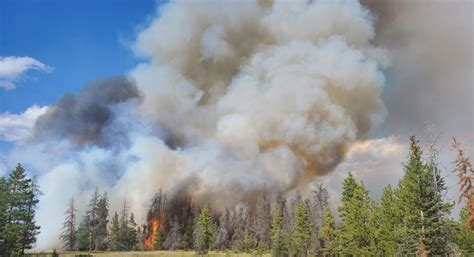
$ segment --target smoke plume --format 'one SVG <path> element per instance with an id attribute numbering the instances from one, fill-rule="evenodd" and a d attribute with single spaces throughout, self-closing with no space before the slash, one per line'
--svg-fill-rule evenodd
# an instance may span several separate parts
<path id="1" fill-rule="evenodd" d="M 115 78 L 95 82 L 87 86 L 77 95 L 66 95 L 36 122 L 35 137 L 28 147 L 19 144 L 11 153 L 11 159 L 21 159 L 40 173 L 39 182 L 43 190 L 37 217 L 42 227 L 38 248 L 54 247 L 60 229 L 61 211 L 71 195 L 75 196 L 80 207 L 84 207 L 90 193 L 96 185 L 112 194 L 112 209 L 117 209 L 125 197 L 138 218 L 143 220 L 152 196 L 160 188 L 170 193 L 187 191 L 196 201 L 205 200 L 215 207 L 226 207 L 253 191 L 265 186 L 284 191 L 310 182 L 312 177 L 328 174 L 341 162 L 351 145 L 359 139 L 364 139 L 372 129 L 383 121 L 386 113 L 381 97 L 385 81 L 383 71 L 387 67 L 388 59 L 384 50 L 372 44 L 375 36 L 373 14 L 357 1 L 212 1 L 177 1 L 164 4 L 151 24 L 139 34 L 133 48 L 137 54 L 147 60 L 131 71 L 126 78 Z M 62 183 L 51 183 L 59 178 Z"/>

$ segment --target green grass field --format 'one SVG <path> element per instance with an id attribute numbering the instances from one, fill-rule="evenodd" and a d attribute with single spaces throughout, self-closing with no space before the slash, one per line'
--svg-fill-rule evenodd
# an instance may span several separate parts
<path id="1" fill-rule="evenodd" d="M 142 251 L 140 252 L 58 252 L 60 257 L 115 257 L 113 256 L 122 257 L 158 257 L 169 256 L 173 257 L 186 256 L 197 256 L 196 252 L 192 251 Z M 269 257 L 271 254 L 266 254 L 260 255 L 240 253 L 222 252 L 210 252 L 204 256 L 215 257 L 249 257 L 256 256 Z M 42 253 L 30 253 L 26 256 L 33 257 L 51 257 L 53 252 L 44 252 Z"/>

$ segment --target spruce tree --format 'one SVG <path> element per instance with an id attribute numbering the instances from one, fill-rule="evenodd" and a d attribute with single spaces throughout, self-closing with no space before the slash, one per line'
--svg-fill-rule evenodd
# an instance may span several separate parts
<path id="1" fill-rule="evenodd" d="M 264 250 L 268 250 L 270 246 L 271 218 L 271 209 L 269 195 L 268 191 L 265 188 L 258 199 L 257 203 L 256 220 L 255 224 L 256 224 L 255 230 L 258 242 L 258 247 Z"/>
<path id="2" fill-rule="evenodd" d="M 207 253 L 210 249 L 211 246 L 214 241 L 214 235 L 216 228 L 215 224 L 213 223 L 212 218 L 209 213 L 209 209 L 207 207 L 203 207 L 200 213 L 194 235 L 195 235 L 195 248 L 198 253 Z"/>
<path id="3" fill-rule="evenodd" d="M 342 219 L 341 229 L 338 238 L 340 240 L 341 250 L 340 254 L 348 254 L 367 255 L 369 251 L 373 251 L 376 247 L 375 239 L 377 236 L 377 224 L 375 223 L 377 219 L 376 213 L 378 209 L 372 199 L 368 196 L 368 192 L 364 185 L 356 182 L 352 174 L 350 172 L 343 183 L 342 204 L 339 208 L 340 215 Z"/>
<path id="4" fill-rule="evenodd" d="M 387 185 L 384 189 L 381 199 L 380 222 L 380 246 L 383 250 L 383 255 L 394 255 L 396 251 L 398 242 L 398 225 L 400 224 L 397 218 L 397 207 L 396 207 L 394 191 L 390 185 Z"/>
<path id="5" fill-rule="evenodd" d="M 5 240 L 6 240 L 5 236 L 6 232 L 5 229 L 7 221 L 8 199 L 8 192 L 7 182 L 4 178 L 0 178 L 0 253 L 3 253 L 2 254 L 6 252 L 5 247 Z"/>
<path id="6" fill-rule="evenodd" d="M 337 230 L 335 222 L 334 217 L 331 210 L 327 208 L 324 213 L 324 220 L 323 227 L 320 229 L 319 236 L 322 240 L 322 242 L 321 247 L 323 256 L 334 256 L 336 255 L 337 243 Z"/>
<path id="7" fill-rule="evenodd" d="M 295 217 L 295 226 L 292 235 L 292 243 L 291 245 L 292 255 L 297 256 L 307 256 L 311 243 L 311 237 L 312 225 L 310 213 L 309 208 L 306 203 L 301 199 L 296 210 Z"/>
<path id="8" fill-rule="evenodd" d="M 80 223 L 77 230 L 78 250 L 81 251 L 89 251 L 91 247 L 90 244 L 90 230 L 89 232 L 90 226 L 90 218 L 87 214 Z"/>
<path id="9" fill-rule="evenodd" d="M 115 212 L 111 219 L 110 236 L 111 240 L 110 241 L 110 245 L 109 245 L 111 250 L 116 251 L 122 248 L 123 247 L 121 242 L 120 233 L 120 225 L 118 216 L 117 212 Z"/>
<path id="10" fill-rule="evenodd" d="M 449 215 L 452 205 L 444 202 L 443 198 L 446 188 L 444 180 L 438 172 L 436 164 L 433 160 L 425 161 L 422 158 L 422 150 L 414 135 L 410 139 L 410 153 L 408 162 L 405 165 L 405 175 L 400 182 L 396 191 L 397 203 L 397 207 L 401 221 L 399 253 L 407 255 L 416 253 L 419 240 L 423 230 L 424 243 L 430 255 L 445 255 L 450 252 L 449 227 Z"/>
<path id="11" fill-rule="evenodd" d="M 284 257 L 289 256 L 289 249 L 288 240 L 285 232 L 283 226 L 283 215 L 281 206 L 278 206 L 274 212 L 273 217 L 272 225 L 271 250 L 273 257 Z"/>
<path id="12" fill-rule="evenodd" d="M 103 250 L 107 249 L 108 245 L 108 220 L 109 212 L 108 210 L 109 206 L 109 202 L 108 198 L 107 193 L 104 193 L 100 198 L 97 204 L 97 220 L 96 231 L 95 250 Z"/>
<path id="13" fill-rule="evenodd" d="M 77 242 L 76 215 L 77 210 L 74 203 L 74 198 L 71 198 L 67 209 L 65 212 L 65 220 L 63 224 L 63 229 L 61 234 L 59 238 L 63 243 L 63 248 L 68 251 L 72 251 L 77 250 Z"/>
<path id="14" fill-rule="evenodd" d="M 165 248 L 169 250 L 175 250 L 179 248 L 181 241 L 181 227 L 176 216 L 175 216 L 174 220 L 171 223 L 169 232 L 164 243 Z"/>
<path id="15" fill-rule="evenodd" d="M 98 222 L 97 209 L 99 198 L 98 186 L 97 188 L 96 186 L 94 193 L 91 198 L 88 207 L 88 209 L 86 214 L 88 223 L 84 225 L 84 230 L 87 231 L 88 235 L 88 241 L 87 245 L 89 246 L 89 251 L 96 249 L 96 242 L 98 226 Z"/>
<path id="16" fill-rule="evenodd" d="M 164 240 L 164 230 L 162 226 L 159 226 L 155 233 L 155 239 L 153 247 L 154 250 L 163 250 L 164 248 L 163 244 Z"/>
<path id="17" fill-rule="evenodd" d="M 468 213 L 467 206 L 464 206 L 460 213 L 460 220 L 453 225 L 456 227 L 456 232 L 454 235 L 454 239 L 453 239 L 455 243 L 463 255 L 468 256 L 473 255 L 474 253 L 474 232 L 470 230 L 470 228 L 466 226 L 466 222 L 468 218 Z"/>
<path id="18" fill-rule="evenodd" d="M 11 173 L 7 181 L 7 215 L 4 230 L 5 232 L 3 236 L 4 240 L 4 249 L 6 253 L 19 253 L 23 255 L 25 250 L 32 248 L 36 241 L 36 237 L 39 233 L 40 227 L 36 225 L 34 218 L 36 205 L 38 202 L 37 196 L 38 192 L 35 182 L 31 179 L 27 178 L 24 168 L 19 163 L 16 168 Z"/>
<path id="19" fill-rule="evenodd" d="M 131 212 L 130 217 L 128 223 L 128 230 L 126 244 L 128 249 L 131 250 L 135 249 L 138 242 L 138 235 L 137 224 L 135 221 L 134 214 L 132 213 Z"/>

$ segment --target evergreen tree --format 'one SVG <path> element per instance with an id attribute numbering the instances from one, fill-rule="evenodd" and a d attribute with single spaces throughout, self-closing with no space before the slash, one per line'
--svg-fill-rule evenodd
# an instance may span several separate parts
<path id="1" fill-rule="evenodd" d="M 7 181 L 7 209 L 6 222 L 4 226 L 4 249 L 6 253 L 11 253 L 13 252 L 23 254 L 26 249 L 31 249 L 36 241 L 36 237 L 39 233 L 40 227 L 36 225 L 34 218 L 36 205 L 38 202 L 37 196 L 38 192 L 37 187 L 34 181 L 26 177 L 26 173 L 22 166 L 18 164 L 15 170 L 12 171 Z"/>
<path id="2" fill-rule="evenodd" d="M 282 210 L 280 205 L 279 207 L 277 207 L 273 215 L 272 228 L 272 233 L 271 242 L 272 246 L 271 248 L 273 257 L 284 257 L 289 256 L 289 250 L 287 238 L 286 234 L 283 227 L 283 215 Z"/>
<path id="3" fill-rule="evenodd" d="M 466 222 L 468 218 L 468 213 L 467 206 L 464 206 L 460 213 L 460 220 L 453 225 L 456 227 L 456 232 L 454 235 L 454 241 L 458 248 L 459 248 L 463 255 L 467 256 L 474 255 L 474 232 L 469 229 L 469 227 L 465 226 Z"/>
<path id="4" fill-rule="evenodd" d="M 311 237 L 312 225 L 310 213 L 309 208 L 305 202 L 301 200 L 298 205 L 295 215 L 295 225 L 294 230 L 292 236 L 292 243 L 291 245 L 292 255 L 297 256 L 307 256 L 311 243 Z"/>
<path id="5" fill-rule="evenodd" d="M 268 250 L 270 246 L 271 222 L 271 212 L 270 199 L 268 191 L 264 189 L 257 202 L 256 223 L 256 227 L 255 229 L 259 248 L 264 250 Z"/>
<path id="6" fill-rule="evenodd" d="M 5 229 L 7 221 L 8 199 L 8 189 L 7 182 L 4 178 L 0 178 L 0 255 L 6 252 L 5 245 L 5 239 L 6 231 Z"/>
<path id="7" fill-rule="evenodd" d="M 179 248 L 181 241 L 181 227 L 179 224 L 176 215 L 173 221 L 170 226 L 170 230 L 168 234 L 164 243 L 165 248 L 169 250 L 175 250 Z"/>
<path id="8" fill-rule="evenodd" d="M 81 251 L 87 251 L 91 249 L 90 240 L 90 218 L 87 214 L 79 225 L 77 230 L 78 250 Z"/>
<path id="9" fill-rule="evenodd" d="M 367 255 L 368 252 L 375 251 L 376 245 L 375 238 L 377 238 L 377 226 L 376 222 L 377 218 L 376 213 L 378 209 L 372 199 L 369 198 L 368 193 L 364 185 L 356 182 L 352 174 L 350 173 L 343 182 L 342 205 L 339 209 L 342 220 L 341 229 L 338 237 L 341 248 L 340 254 L 348 254 Z"/>
<path id="10" fill-rule="evenodd" d="M 60 239 L 63 243 L 64 250 L 71 251 L 77 250 L 77 244 L 76 215 L 77 209 L 75 208 L 74 199 L 75 198 L 71 198 L 69 202 L 69 206 L 65 212 L 65 220 L 63 224 L 63 230 L 60 236 Z"/>
<path id="11" fill-rule="evenodd" d="M 100 198 L 97 204 L 97 224 L 95 230 L 96 237 L 95 244 L 95 250 L 103 250 L 107 249 L 108 245 L 108 218 L 109 214 L 108 211 L 109 205 L 109 201 L 106 193 L 104 193 Z"/>
<path id="12" fill-rule="evenodd" d="M 91 198 L 89 203 L 87 213 L 86 213 L 88 224 L 84 225 L 84 230 L 87 231 L 88 235 L 88 241 L 87 245 L 89 246 L 89 251 L 96 249 L 96 242 L 98 226 L 98 223 L 97 208 L 99 200 L 99 196 L 98 187 L 96 187 L 94 193 Z"/>
<path id="13" fill-rule="evenodd" d="M 219 226 L 217 232 L 215 241 L 213 245 L 214 248 L 219 250 L 223 250 L 229 247 L 230 246 L 228 228 L 229 224 L 229 211 L 226 209 L 222 214 L 219 221 Z"/>
<path id="14" fill-rule="evenodd" d="M 320 231 L 319 235 L 322 240 L 322 242 L 321 246 L 323 255 L 325 256 L 329 255 L 330 256 L 335 256 L 337 247 L 337 233 L 335 221 L 331 211 L 328 207 L 324 213 L 324 224 Z"/>
<path id="15" fill-rule="evenodd" d="M 428 251 L 432 255 L 445 255 L 449 253 L 450 249 L 449 232 L 449 215 L 452 205 L 444 202 L 443 197 L 446 189 L 444 180 L 437 171 L 436 163 L 432 160 L 426 162 L 422 160 L 422 150 L 414 136 L 410 137 L 410 153 L 408 163 L 405 164 L 405 175 L 399 183 L 396 193 L 397 201 L 397 207 L 401 220 L 400 239 L 402 243 L 399 246 L 399 254 L 415 254 L 419 240 L 423 230 L 424 243 Z"/>
<path id="16" fill-rule="evenodd" d="M 212 242 L 214 242 L 214 235 L 216 228 L 215 224 L 213 223 L 212 218 L 209 213 L 209 209 L 207 207 L 203 207 L 200 213 L 194 235 L 195 235 L 195 248 L 198 253 L 207 253 L 210 249 Z"/>
<path id="17" fill-rule="evenodd" d="M 380 222 L 380 246 L 383 250 L 383 255 L 395 255 L 397 249 L 398 231 L 398 226 L 400 223 L 397 218 L 397 209 L 396 205 L 394 192 L 391 186 L 389 185 L 384 188 L 384 190 L 381 199 Z"/>
<path id="18" fill-rule="evenodd" d="M 120 234 L 120 225 L 118 215 L 116 211 L 112 217 L 110 231 L 110 245 L 109 245 L 111 250 L 116 251 L 120 249 L 122 249 L 123 246 L 122 246 Z"/>
<path id="19" fill-rule="evenodd" d="M 191 215 L 187 217 L 187 220 L 184 226 L 183 230 L 183 234 L 180 248 L 186 250 L 188 250 L 192 248 L 193 244 L 193 216 Z"/>
<path id="20" fill-rule="evenodd" d="M 163 244 L 164 240 L 164 230 L 162 226 L 159 226 L 157 230 L 156 231 L 155 235 L 155 239 L 153 247 L 154 250 L 163 250 L 164 248 Z"/>
<path id="21" fill-rule="evenodd" d="M 134 214 L 132 213 L 131 212 L 130 217 L 128 223 L 128 230 L 126 244 L 128 249 L 131 250 L 135 249 L 138 242 L 138 235 L 137 224 L 135 221 Z"/>
<path id="22" fill-rule="evenodd" d="M 312 220 L 313 224 L 314 224 L 312 233 L 314 238 L 313 239 L 314 243 L 313 252 L 316 253 L 321 248 L 323 243 L 321 238 L 318 237 L 319 231 L 324 225 L 324 213 L 328 206 L 329 193 L 326 187 L 323 183 L 317 183 L 314 190 L 312 191 L 313 197 L 310 210 L 311 210 Z"/>

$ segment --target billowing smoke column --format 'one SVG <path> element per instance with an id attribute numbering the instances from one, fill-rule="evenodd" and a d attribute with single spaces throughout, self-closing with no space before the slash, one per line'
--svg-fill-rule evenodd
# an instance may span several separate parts
<path id="1" fill-rule="evenodd" d="M 158 17 L 138 37 L 134 49 L 139 55 L 150 59 L 130 72 L 129 79 L 118 78 L 95 83 L 77 95 L 63 97 L 52 110 L 37 121 L 34 151 L 38 157 L 30 159 L 32 167 L 39 158 L 50 160 L 37 167 L 42 174 L 38 180 L 44 191 L 37 216 L 43 229 L 39 239 L 39 248 L 53 247 L 60 229 L 61 212 L 71 195 L 76 196 L 82 209 L 96 184 L 112 196 L 112 209 L 117 209 L 125 197 L 138 218 L 144 219 L 153 194 L 160 188 L 169 193 L 186 190 L 196 201 L 205 200 L 215 207 L 226 206 L 265 186 L 285 191 L 310 182 L 312 177 L 325 175 L 338 165 L 351 145 L 384 119 L 385 109 L 380 97 L 384 83 L 383 69 L 388 62 L 383 50 L 370 44 L 374 37 L 373 18 L 370 12 L 357 1 L 210 1 L 171 1 L 160 8 Z"/>

